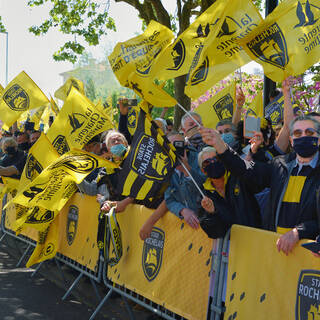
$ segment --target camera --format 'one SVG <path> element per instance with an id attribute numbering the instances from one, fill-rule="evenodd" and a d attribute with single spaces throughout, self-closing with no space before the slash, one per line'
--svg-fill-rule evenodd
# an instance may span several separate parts
<path id="1" fill-rule="evenodd" d="M 137 99 L 128 99 L 128 105 L 129 107 L 136 106 L 137 106 Z"/>
<path id="2" fill-rule="evenodd" d="M 178 156 L 183 157 L 184 157 L 185 146 L 184 141 L 175 141 L 174 140 L 173 145 L 175 148 Z"/>

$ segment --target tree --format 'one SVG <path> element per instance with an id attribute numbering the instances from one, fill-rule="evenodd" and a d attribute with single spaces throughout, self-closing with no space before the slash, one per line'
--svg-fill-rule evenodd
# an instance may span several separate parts
<path id="1" fill-rule="evenodd" d="M 44 5 L 44 3 L 52 5 L 48 18 L 39 26 L 33 26 L 28 30 L 38 36 L 46 34 L 51 28 L 57 28 L 61 33 L 72 35 L 74 39 L 65 43 L 58 51 L 54 53 L 53 58 L 58 61 L 67 60 L 74 63 L 79 55 L 84 54 L 84 46 L 80 43 L 81 39 L 90 45 L 97 45 L 101 36 L 107 33 L 108 30 L 117 30 L 113 18 L 109 16 L 108 12 L 110 0 L 29 0 L 27 4 L 31 7 Z M 193 18 L 201 14 L 213 4 L 216 0 L 176 0 L 176 14 L 173 15 L 168 12 L 161 0 L 113 0 L 117 3 L 122 2 L 126 3 L 136 9 L 140 17 L 146 26 L 152 19 L 166 26 L 174 31 L 179 35 L 188 28 Z M 190 98 L 184 94 L 184 89 L 186 82 L 186 76 L 182 76 L 174 79 L 175 96 L 179 103 L 190 109 Z M 179 107 L 175 113 L 175 120 L 177 126 L 179 124 L 182 113 Z M 263 0 L 254 0 L 255 4 L 260 8 Z"/>

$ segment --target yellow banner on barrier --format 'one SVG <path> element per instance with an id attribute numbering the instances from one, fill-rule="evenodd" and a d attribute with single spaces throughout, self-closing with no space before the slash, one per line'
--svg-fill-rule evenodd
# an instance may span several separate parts
<path id="1" fill-rule="evenodd" d="M 129 205 L 124 213 L 117 214 L 117 219 L 121 229 L 123 249 L 123 255 L 118 264 L 108 269 L 108 278 L 115 283 L 130 289 L 176 313 L 188 319 L 206 319 L 210 277 L 212 240 L 201 230 L 195 231 L 179 219 L 169 212 L 154 226 L 151 237 L 142 242 L 139 237 L 139 231 L 145 221 L 153 211 L 141 206 Z"/>
<path id="2" fill-rule="evenodd" d="M 272 232 L 240 226 L 233 226 L 231 232 L 226 302 L 227 311 L 224 318 L 241 320 L 256 319 L 262 320 L 267 319 L 277 320 L 292 319 L 300 320 L 319 319 L 320 281 L 320 259 L 313 257 L 311 253 L 300 246 L 301 242 L 294 249 L 292 253 L 287 256 L 277 251 L 276 242 L 280 235 Z"/>
<path id="3" fill-rule="evenodd" d="M 60 232 L 59 247 L 59 252 L 91 270 L 96 272 L 98 267 L 99 251 L 97 244 L 98 218 L 100 207 L 94 196 L 83 196 L 76 192 L 59 214 L 59 228 Z"/>

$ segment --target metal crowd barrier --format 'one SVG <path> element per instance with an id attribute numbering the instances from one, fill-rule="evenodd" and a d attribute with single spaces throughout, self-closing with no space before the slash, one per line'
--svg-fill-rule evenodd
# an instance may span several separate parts
<path id="1" fill-rule="evenodd" d="M 130 319 L 134 320 L 135 318 L 130 306 L 128 303 L 128 299 L 145 308 L 151 311 L 164 319 L 173 320 L 183 320 L 185 318 L 148 299 L 145 297 L 125 287 L 114 283 L 107 278 L 108 264 L 100 253 L 97 270 L 93 271 L 80 263 L 58 252 L 54 260 L 60 272 L 65 284 L 66 283 L 60 263 L 62 263 L 79 272 L 79 274 L 73 282 L 67 289 L 61 300 L 65 300 L 79 283 L 84 275 L 89 278 L 93 287 L 99 303 L 89 320 L 93 320 L 98 313 L 109 298 L 113 292 L 118 293 L 123 300 Z M 217 239 L 213 246 L 212 253 L 212 257 L 210 273 L 211 289 L 212 295 L 209 301 L 208 305 L 207 320 L 217 320 L 221 319 L 221 315 L 224 311 L 223 300 L 223 291 L 226 280 L 226 271 L 228 260 L 229 231 L 224 239 Z M 17 236 L 13 231 L 5 228 L 6 210 L 2 209 L 1 229 L 2 235 L 0 239 L 0 244 L 7 235 L 23 242 L 28 245 L 27 246 L 17 264 L 19 267 L 31 248 L 37 246 L 35 241 L 21 234 Z M 108 291 L 105 296 L 101 299 L 96 283 L 104 282 L 103 283 Z M 39 264 L 31 276 L 33 276 L 38 272 L 41 267 L 46 261 Z M 7 201 L 7 194 L 3 199 L 3 208 Z"/>

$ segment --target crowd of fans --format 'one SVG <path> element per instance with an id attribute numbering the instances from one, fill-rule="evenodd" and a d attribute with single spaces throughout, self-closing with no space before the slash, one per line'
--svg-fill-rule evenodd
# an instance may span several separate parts
<path id="1" fill-rule="evenodd" d="M 232 224 L 237 224 L 274 231 L 281 234 L 276 244 L 279 251 L 289 254 L 301 238 L 315 239 L 319 233 L 319 207 L 320 165 L 319 152 L 320 114 L 315 113 L 295 115 L 290 96 L 290 79 L 286 79 L 282 84 L 282 93 L 284 97 L 283 122 L 272 128 L 270 119 L 261 118 L 260 131 L 255 131 L 251 138 L 244 135 L 243 106 L 245 98 L 241 88 L 237 88 L 233 118 L 220 121 L 215 128 L 203 128 L 201 116 L 193 111 L 182 116 L 180 130 L 174 131 L 172 121 L 164 119 L 164 115 L 154 120 L 175 148 L 179 159 L 168 184 L 164 186 L 155 202 L 140 201 L 117 194 L 117 185 L 122 163 L 129 153 L 132 136 L 128 125 L 130 108 L 127 99 L 119 99 L 119 130 L 110 130 L 91 139 L 83 149 L 88 151 L 119 164 L 119 169 L 97 168 L 78 186 L 81 192 L 96 196 L 102 211 L 109 211 L 112 206 L 116 206 L 116 212 L 123 212 L 127 205 L 134 202 L 141 203 L 155 210 L 140 229 L 140 238 L 143 240 L 149 237 L 153 226 L 164 214 L 173 214 L 179 219 L 183 219 L 191 227 L 195 229 L 202 228 L 210 238 L 223 237 Z M 31 122 L 22 130 L 2 131 L 1 143 L 0 176 L 19 178 L 23 170 L 28 151 L 40 136 L 41 132 L 33 128 Z M 280 91 L 272 94 L 278 95 Z"/>

